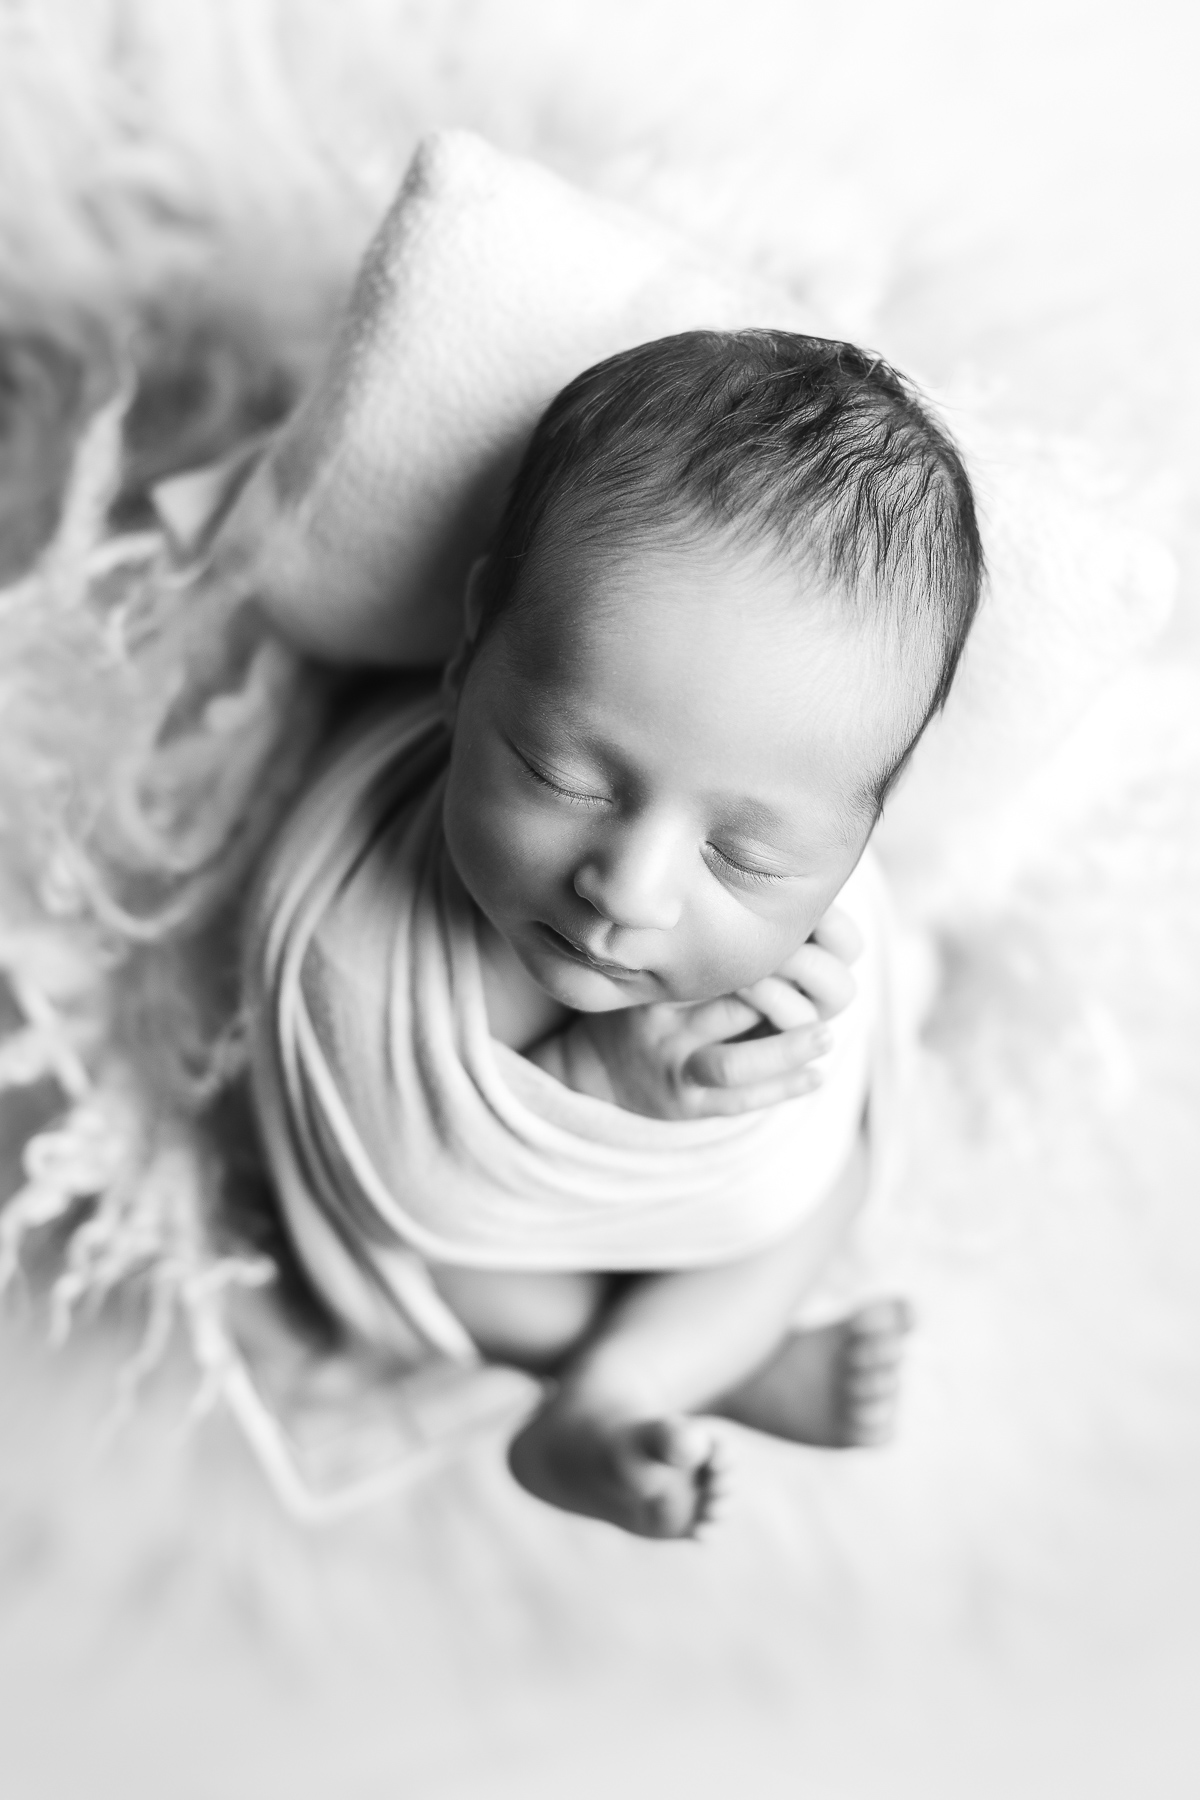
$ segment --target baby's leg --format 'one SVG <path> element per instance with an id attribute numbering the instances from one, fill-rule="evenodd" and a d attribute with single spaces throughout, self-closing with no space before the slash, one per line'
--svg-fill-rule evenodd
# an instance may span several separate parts
<path id="1" fill-rule="evenodd" d="M 762 1385 L 800 1296 L 813 1283 L 857 1210 L 865 1194 L 865 1154 L 854 1156 L 834 1194 L 790 1238 L 753 1258 L 713 1268 L 642 1278 L 621 1293 L 563 1372 L 557 1390 L 514 1441 L 509 1454 L 513 1472 L 528 1489 L 558 1507 L 599 1517 L 646 1536 L 687 1536 L 708 1516 L 720 1474 L 711 1430 L 686 1415 L 718 1407 L 755 1424 L 794 1438 L 805 1434 L 778 1403 L 785 1379 L 772 1388 L 773 1413 Z"/>
<path id="2" fill-rule="evenodd" d="M 513 1365 L 539 1375 L 553 1373 L 584 1340 L 605 1305 L 611 1281 L 603 1274 L 591 1272 L 510 1272 L 432 1265 L 430 1271 L 435 1286 L 487 1360 Z"/>

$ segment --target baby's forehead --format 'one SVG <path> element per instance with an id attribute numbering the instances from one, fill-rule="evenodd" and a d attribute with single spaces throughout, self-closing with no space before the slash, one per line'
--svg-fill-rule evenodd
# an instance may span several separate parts
<path id="1" fill-rule="evenodd" d="M 723 663 L 730 653 L 730 638 L 756 644 L 763 658 L 765 674 L 800 644 L 828 671 L 857 669 L 896 693 L 923 683 L 925 657 L 913 653 L 888 626 L 898 611 L 877 596 L 867 605 L 858 593 L 825 571 L 818 555 L 740 525 L 691 518 L 661 520 L 652 530 L 633 524 L 623 531 L 607 521 L 605 532 L 551 531 L 535 548 L 506 608 L 522 628 L 513 634 L 512 649 L 518 659 L 545 665 L 546 674 L 576 678 L 589 661 L 578 654 L 585 647 L 595 652 L 611 641 L 636 642 L 646 656 L 670 656 L 678 646 Z"/>
<path id="2" fill-rule="evenodd" d="M 718 545 L 660 543 L 638 548 L 567 544 L 543 568 L 501 633 L 509 676 L 520 688 L 520 704 L 565 736 L 604 742 L 608 721 L 620 716 L 625 736 L 650 763 L 677 747 L 714 786 L 727 773 L 747 796 L 778 791 L 794 761 L 824 770 L 836 805 L 856 811 L 873 799 L 879 780 L 907 742 L 922 701 L 912 671 L 826 594 L 807 593 L 784 562 Z"/>

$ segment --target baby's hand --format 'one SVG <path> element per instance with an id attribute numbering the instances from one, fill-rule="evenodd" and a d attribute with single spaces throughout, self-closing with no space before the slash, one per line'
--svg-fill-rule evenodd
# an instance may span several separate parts
<path id="1" fill-rule="evenodd" d="M 849 966 L 862 954 L 863 942 L 859 930 L 847 914 L 835 906 L 828 910 L 804 945 L 773 975 L 739 992 L 739 997 L 755 1008 L 763 1020 L 782 1034 L 799 1026 L 830 1019 L 843 1011 L 855 995 L 856 987 Z"/>
<path id="2" fill-rule="evenodd" d="M 848 1006 L 856 990 L 848 965 L 863 949 L 858 931 L 845 914 L 831 908 L 806 944 L 774 974 L 739 993 L 691 1006 L 660 1002 L 609 1013 L 582 1015 L 532 1057 L 570 1087 L 655 1118 L 682 1119 L 739 1114 L 807 1094 L 820 1084 L 820 1072 L 812 1064 L 831 1044 L 825 1022 Z"/>

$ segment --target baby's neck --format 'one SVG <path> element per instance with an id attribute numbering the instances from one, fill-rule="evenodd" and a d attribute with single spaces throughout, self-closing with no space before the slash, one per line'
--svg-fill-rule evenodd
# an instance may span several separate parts
<path id="1" fill-rule="evenodd" d="M 481 913 L 477 913 L 477 937 L 486 1010 L 492 1038 L 523 1055 L 572 1017 L 570 1010 L 553 999 L 536 983 L 507 942 Z"/>

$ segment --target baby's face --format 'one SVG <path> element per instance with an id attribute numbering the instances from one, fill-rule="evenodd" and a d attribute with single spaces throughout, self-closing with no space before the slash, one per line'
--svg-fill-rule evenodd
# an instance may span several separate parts
<path id="1" fill-rule="evenodd" d="M 499 621 L 469 668 L 457 716 L 445 811 L 449 850 L 471 896 L 544 990 L 569 1007 L 590 1013 L 654 1001 L 696 1001 L 734 991 L 776 970 L 805 940 L 858 861 L 874 820 L 868 790 L 903 727 L 895 680 L 865 639 L 804 600 L 796 571 L 716 536 L 683 537 L 651 548 L 571 550 L 544 558 L 531 575 L 532 599 Z"/>

